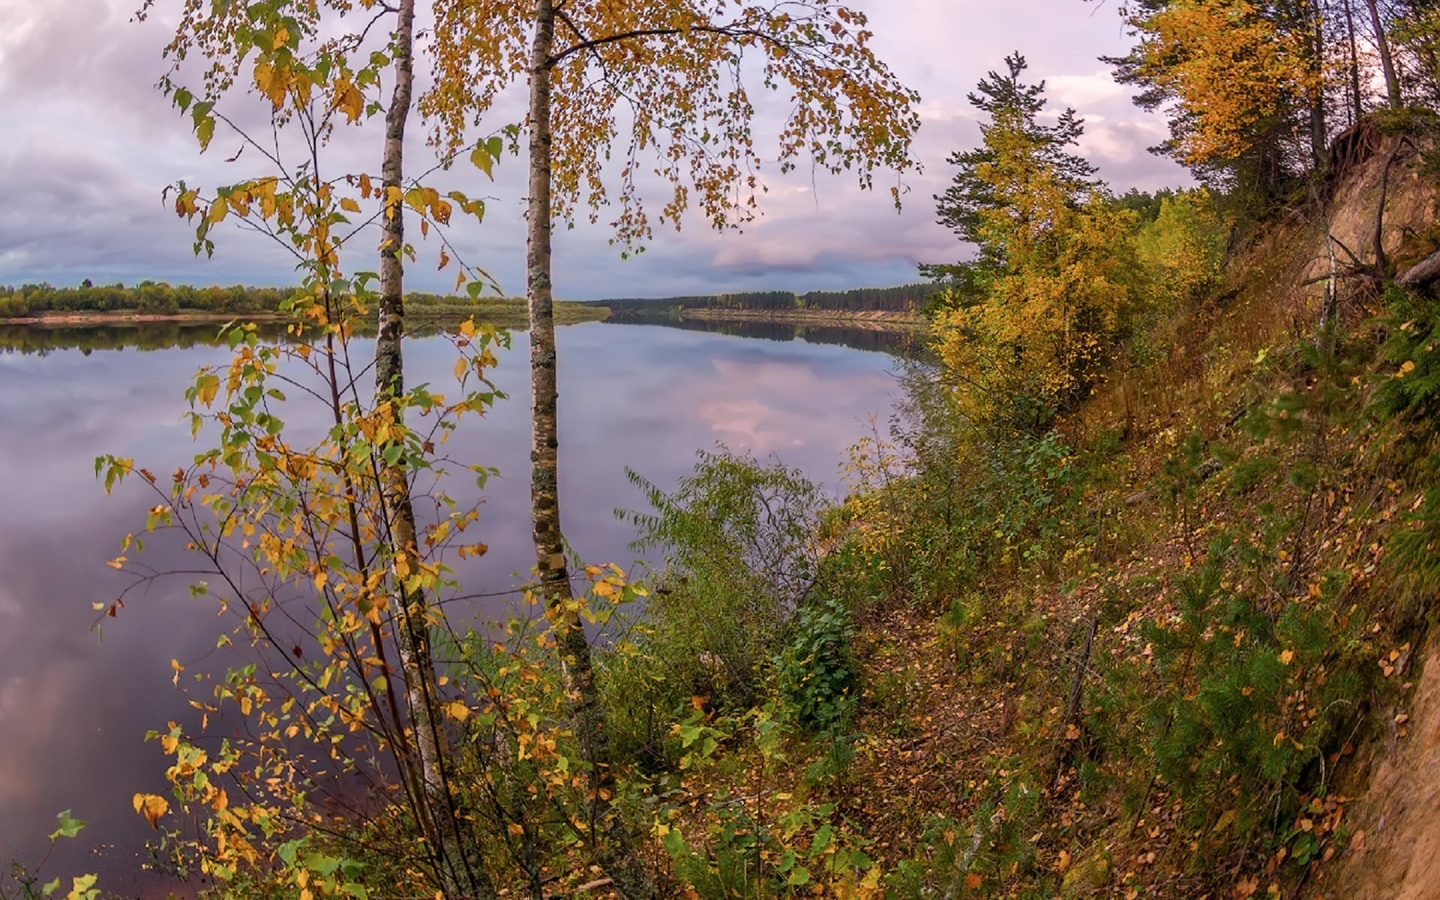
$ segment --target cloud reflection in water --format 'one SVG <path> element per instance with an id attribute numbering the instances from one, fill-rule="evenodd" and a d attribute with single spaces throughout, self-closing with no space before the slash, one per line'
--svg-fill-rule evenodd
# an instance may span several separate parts
<path id="1" fill-rule="evenodd" d="M 113 600 L 125 579 L 105 566 L 125 533 L 140 528 L 152 499 L 137 481 L 107 497 L 93 476 L 93 457 L 104 452 L 130 457 L 158 473 L 171 471 L 196 452 L 181 417 L 184 387 L 198 366 L 227 357 L 221 348 L 192 347 L 157 351 L 61 350 L 43 356 L 0 353 L 0 734 L 0 860 L 38 861 L 57 812 L 68 807 L 91 824 L 78 841 L 61 847 L 46 866 L 55 875 L 101 868 L 111 889 L 164 895 L 159 881 L 135 880 L 147 830 L 129 808 L 133 792 L 163 790 L 164 758 L 142 734 L 191 713 L 171 683 L 170 659 L 204 660 L 224 624 L 204 600 L 191 600 L 182 579 L 130 597 L 118 618 L 106 621 L 103 643 L 86 631 L 96 618 L 90 603 Z M 696 451 L 723 442 L 734 450 L 779 459 L 834 487 L 845 449 L 859 437 L 865 417 L 888 410 L 895 387 L 889 356 L 829 345 L 757 340 L 666 328 L 594 324 L 560 330 L 561 454 L 564 527 L 578 554 L 586 561 L 631 563 L 630 532 L 612 511 L 643 502 L 624 476 L 626 465 L 665 488 L 692 469 Z M 497 467 L 480 511 L 480 536 L 492 551 L 458 570 L 467 592 L 511 587 L 531 566 L 528 520 L 528 374 L 523 333 L 492 375 L 509 399 L 463 426 L 445 448 L 455 459 Z M 443 392 L 450 383 L 454 349 L 443 339 L 423 339 L 407 345 L 407 381 Z M 146 547 L 143 561 L 161 570 L 182 567 L 186 557 L 174 543 L 158 539 Z M 475 500 L 473 484 L 457 479 L 457 500 Z M 98 864 L 86 851 L 99 843 L 115 845 Z"/>

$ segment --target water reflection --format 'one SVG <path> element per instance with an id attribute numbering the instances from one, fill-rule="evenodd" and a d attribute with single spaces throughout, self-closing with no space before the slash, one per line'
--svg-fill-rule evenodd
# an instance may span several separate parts
<path id="1" fill-rule="evenodd" d="M 102 451 L 130 457 L 158 472 L 171 471 L 195 452 L 181 416 L 183 388 L 198 366 L 223 360 L 227 351 L 207 344 L 214 326 L 195 331 L 165 326 L 179 346 L 110 329 L 64 347 L 53 332 L 35 339 L 0 331 L 0 345 L 36 352 L 0 353 L 0 735 L 0 861 L 40 859 L 57 811 L 67 808 L 91 823 L 78 841 L 61 847 L 46 868 L 53 874 L 101 869 L 113 890 L 158 894 L 157 882 L 139 877 L 137 856 L 151 832 L 129 807 L 135 791 L 164 792 L 162 755 L 142 734 L 191 714 L 172 684 L 171 658 L 203 665 L 224 625 L 205 602 L 191 600 L 181 579 L 131 597 L 117 618 L 106 621 L 103 643 L 86 631 L 95 618 L 91 603 L 113 600 L 125 579 L 105 566 L 124 534 L 139 527 L 152 500 L 137 481 L 107 498 L 93 477 L 93 457 Z M 752 340 L 694 330 L 590 324 L 560 330 L 561 470 L 567 535 L 583 559 L 628 563 L 630 534 L 611 511 L 641 502 L 623 474 L 626 464 L 665 487 L 690 470 L 696 449 L 724 442 L 732 449 L 779 457 L 832 485 L 845 448 L 860 435 L 865 417 L 887 410 L 894 387 L 890 357 L 834 345 Z M 448 447 L 453 456 L 499 468 L 483 499 L 480 529 L 492 552 L 460 569 L 466 592 L 488 592 L 516 584 L 529 569 L 527 376 L 525 337 L 519 334 L 494 375 L 499 387 L 513 398 L 464 427 Z M 427 339 L 408 344 L 408 380 L 442 387 L 452 378 L 453 350 L 445 340 Z M 142 556 L 159 570 L 181 568 L 186 559 L 179 549 L 159 539 Z M 157 349 L 147 354 L 107 349 L 116 345 Z M 99 861 L 87 854 L 100 844 L 114 845 Z"/>
<path id="2" fill-rule="evenodd" d="M 60 350 L 78 350 L 85 356 L 96 350 L 136 349 L 143 351 L 210 346 L 219 343 L 219 335 L 226 322 L 217 319 L 212 321 L 179 320 L 123 322 L 99 325 L 69 324 L 34 325 L 0 324 L 0 354 L 11 353 L 43 355 Z M 447 321 L 455 321 L 455 316 L 448 319 L 422 319 L 412 326 L 410 336 L 423 337 L 436 335 Z M 279 321 L 267 321 L 256 324 L 257 334 L 267 341 L 285 340 L 286 325 Z M 498 327 L 517 327 L 520 321 L 494 321 Z"/>
<path id="3" fill-rule="evenodd" d="M 807 343 L 835 345 L 860 350 L 888 353 L 913 357 L 924 352 L 926 341 L 924 332 L 918 329 L 878 327 L 861 327 L 857 325 L 831 325 L 797 324 L 756 319 L 718 320 L 703 319 L 657 318 L 652 320 L 636 319 L 627 324 L 669 328 L 781 342 L 802 341 Z"/>
<path id="4" fill-rule="evenodd" d="M 215 345 L 222 322 L 163 321 L 92 325 L 55 325 L 39 326 L 0 324 L 0 354 L 11 353 L 44 355 L 60 350 L 78 350 L 85 356 L 97 350 L 137 349 L 142 351 L 179 349 Z M 276 323 L 263 323 L 258 326 L 259 333 L 267 339 L 279 339 L 285 332 L 284 326 Z"/>

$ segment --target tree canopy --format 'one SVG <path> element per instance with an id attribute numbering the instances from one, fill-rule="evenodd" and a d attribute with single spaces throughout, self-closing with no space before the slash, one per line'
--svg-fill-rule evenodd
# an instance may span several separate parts
<path id="1" fill-rule="evenodd" d="M 768 159 L 778 172 L 806 163 L 827 171 L 851 170 L 868 187 L 876 170 L 902 173 L 914 167 L 910 144 L 919 121 L 913 106 L 918 99 L 874 53 L 865 14 L 830 0 L 739 4 L 720 0 L 645 0 L 621 4 L 588 0 L 574 0 L 557 6 L 555 42 L 544 63 L 553 77 L 551 137 L 554 158 L 566 161 L 553 173 L 556 210 L 563 216 L 616 203 L 615 237 L 630 246 L 648 239 L 653 227 L 643 199 L 647 188 L 664 197 L 657 221 L 675 226 L 692 203 L 716 228 L 745 222 L 756 214 Z M 498 94 L 529 72 L 535 1 L 438 3 L 434 45 L 438 79 L 420 107 L 435 120 L 440 141 L 452 147 L 473 124 L 485 128 Z M 781 111 L 773 151 L 766 148 L 758 121 L 766 94 L 774 94 Z"/>
<path id="2" fill-rule="evenodd" d="M 1055 124 L 1044 124 L 1039 117 L 1045 112 L 1044 83 L 1026 84 L 1020 80 L 1028 64 L 1023 56 L 1016 52 L 1006 57 L 1004 74 L 991 71 L 968 96 L 969 103 L 990 119 L 981 125 L 982 146 L 950 155 L 948 163 L 958 168 L 952 184 L 943 195 L 937 196 L 939 223 L 951 228 L 964 241 L 984 245 L 985 214 L 1012 204 L 1022 196 L 1013 180 L 1008 194 L 1001 171 L 1007 168 L 1019 180 L 1029 171 L 1050 181 L 1067 203 L 1076 203 L 1095 185 L 1095 168 L 1072 151 L 1083 130 L 1083 122 L 1070 107 L 1061 112 Z M 1017 205 L 1010 212 L 1022 217 L 1030 214 Z"/>
<path id="3" fill-rule="evenodd" d="M 969 101 L 988 118 L 981 123 L 982 146 L 950 157 L 958 169 L 951 189 L 937 199 L 940 220 L 978 248 L 973 262 L 929 268 L 957 275 L 937 322 L 938 347 L 949 368 L 960 380 L 959 397 L 970 418 L 994 420 L 1006 427 L 1043 430 L 1057 411 L 1082 396 L 1115 336 L 1121 332 L 1132 296 L 1125 247 L 1135 215 L 1110 203 L 1093 167 L 1073 151 L 1084 124 L 1067 108 L 1052 126 L 1038 120 L 1045 106 L 1044 85 L 1024 83 L 1025 59 L 1018 53 L 1006 57 L 1006 74 L 989 73 Z"/>

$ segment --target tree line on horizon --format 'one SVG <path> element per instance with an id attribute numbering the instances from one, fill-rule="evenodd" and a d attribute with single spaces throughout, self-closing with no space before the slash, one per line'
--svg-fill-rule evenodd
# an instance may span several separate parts
<path id="1" fill-rule="evenodd" d="M 261 287 L 241 285 L 201 287 L 148 280 L 128 286 L 123 283 L 96 285 L 87 280 L 77 287 L 59 287 L 46 283 L 31 283 L 18 286 L 0 285 L 0 320 L 53 315 L 100 313 L 135 313 L 147 315 L 208 314 L 276 314 L 294 293 L 294 288 Z M 498 297 L 476 299 L 466 296 L 408 292 L 404 301 L 417 311 L 479 311 L 497 304 L 520 305 L 521 300 Z"/>
<path id="2" fill-rule="evenodd" d="M 686 309 L 711 309 L 757 311 L 822 310 L 853 312 L 883 311 L 892 312 L 913 312 L 922 311 L 938 288 L 935 283 L 915 283 L 891 287 L 872 287 L 835 291 L 812 291 L 801 294 L 789 291 L 767 291 L 733 292 L 710 295 L 693 295 L 658 298 L 618 298 L 594 301 L 592 305 L 607 306 L 615 317 L 666 315 Z"/>

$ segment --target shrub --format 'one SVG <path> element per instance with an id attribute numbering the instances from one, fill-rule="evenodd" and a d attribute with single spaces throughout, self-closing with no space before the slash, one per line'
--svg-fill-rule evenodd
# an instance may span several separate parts
<path id="1" fill-rule="evenodd" d="M 810 594 L 820 576 L 820 550 L 816 540 L 827 500 L 817 485 L 777 462 L 767 466 L 722 448 L 716 453 L 702 452 L 692 475 L 682 479 L 674 494 L 667 494 L 634 472 L 628 476 L 644 493 L 653 513 L 619 512 L 638 527 L 637 550 L 663 549 L 665 558 L 648 612 L 642 648 L 664 672 L 672 700 L 680 704 L 696 693 L 731 708 L 747 708 L 758 700 L 770 666 L 785 643 L 793 617 Z"/>
<path id="2" fill-rule="evenodd" d="M 776 660 L 777 687 L 781 698 L 802 728 L 817 732 L 835 733 L 845 730 L 853 717 L 857 702 L 856 690 L 859 673 L 851 646 L 855 631 L 849 612 L 838 602 L 828 600 L 802 608 L 798 615 L 789 642 Z"/>

